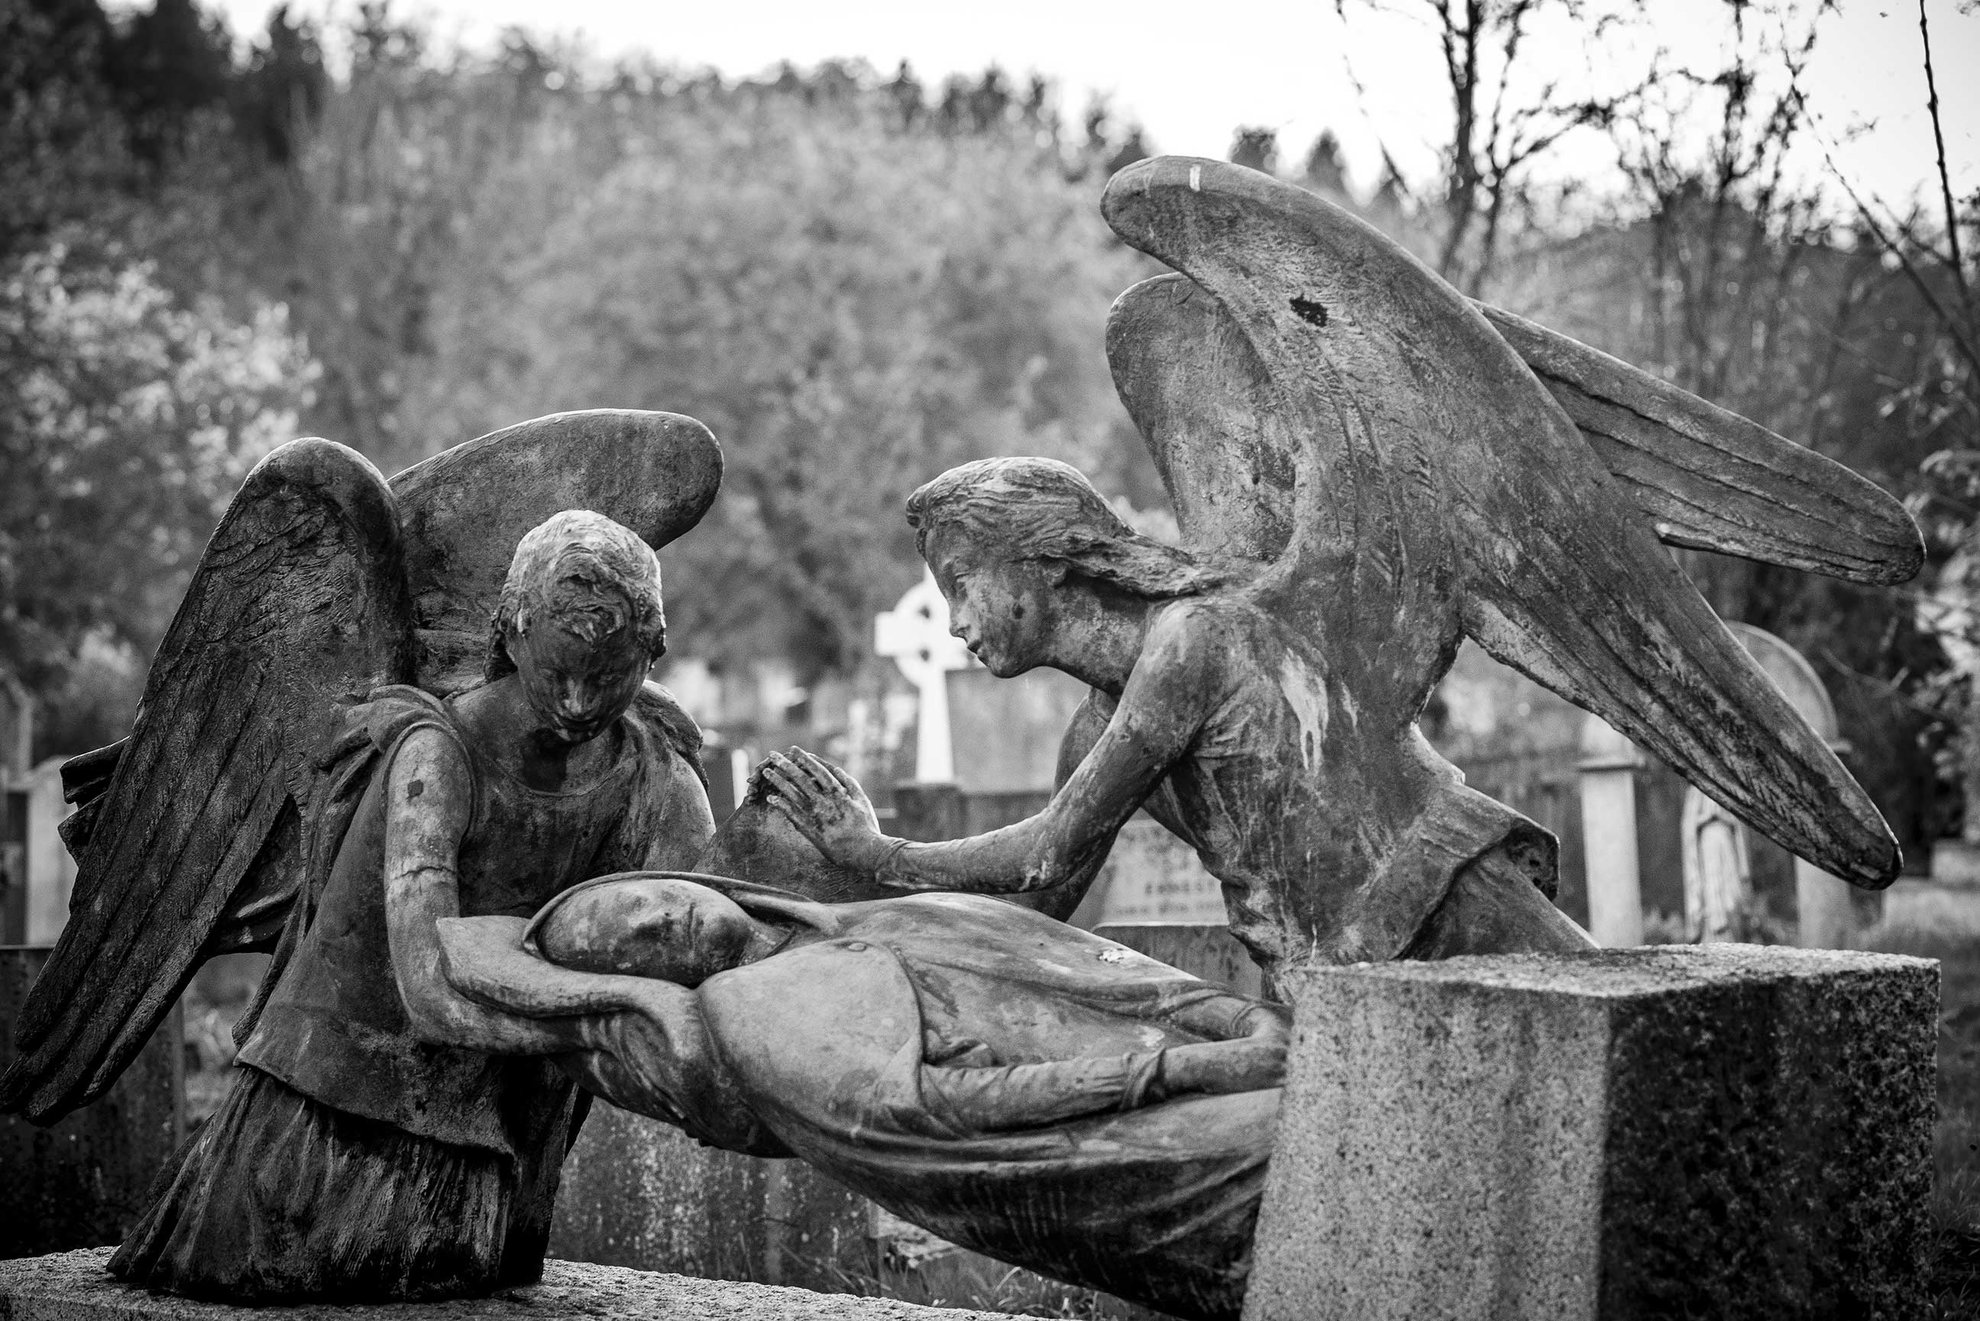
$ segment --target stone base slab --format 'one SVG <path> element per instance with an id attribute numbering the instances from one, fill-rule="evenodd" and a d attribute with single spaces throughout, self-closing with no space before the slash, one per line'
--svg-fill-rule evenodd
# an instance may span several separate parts
<path id="1" fill-rule="evenodd" d="M 1294 990 L 1295 1036 L 1244 1311 L 1248 1321 L 1325 1317 L 1404 1321 L 1622 1321 L 1626 1318 L 1907 1318 L 1925 1315 L 1938 1001 L 1937 964 L 1889 955 L 1719 945 L 1370 965 L 1308 972 Z"/>
<path id="2" fill-rule="evenodd" d="M 0 1321 L 265 1321 L 272 1317 L 311 1321 L 465 1321 L 469 1318 L 506 1318 L 517 1321 L 753 1321 L 1004 1321 L 990 1313 L 932 1308 L 898 1301 L 643 1272 L 624 1268 L 558 1261 L 547 1262 L 542 1283 L 481 1298 L 435 1303 L 349 1306 L 323 1305 L 249 1309 L 201 1302 L 149 1292 L 116 1282 L 104 1271 L 112 1248 L 93 1248 L 42 1257 L 0 1260 Z"/>

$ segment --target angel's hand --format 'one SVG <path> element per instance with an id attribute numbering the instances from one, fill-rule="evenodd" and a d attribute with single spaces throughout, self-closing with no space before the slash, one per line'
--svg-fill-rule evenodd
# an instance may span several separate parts
<path id="1" fill-rule="evenodd" d="M 794 746 L 788 754 L 771 753 L 752 774 L 752 789 L 763 794 L 769 804 L 780 812 L 833 864 L 872 875 L 877 873 L 901 843 L 881 834 L 873 807 L 860 787 L 846 772 Z"/>

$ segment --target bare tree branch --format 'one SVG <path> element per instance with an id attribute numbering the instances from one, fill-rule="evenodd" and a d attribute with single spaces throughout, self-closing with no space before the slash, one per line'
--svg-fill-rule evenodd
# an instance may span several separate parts
<path id="1" fill-rule="evenodd" d="M 1944 205 L 1950 266 L 1969 322 L 1974 319 L 1974 307 L 1961 253 L 1959 233 L 1960 222 L 1950 184 L 1931 46 L 1929 24 L 1924 0 L 1919 0 L 1919 23 L 1928 96 L 1928 110 L 1936 148 L 1936 165 Z"/>
<path id="2" fill-rule="evenodd" d="M 1864 224 L 1881 247 L 1898 261 L 1904 274 L 1939 321 L 1973 371 L 1980 375 L 1980 344 L 1976 344 L 1971 328 L 1943 303 L 1903 243 L 1895 241 L 1880 222 L 1869 205 L 1839 167 L 1827 143 L 1823 141 L 1822 148 L 1825 162 L 1831 174 L 1844 190 Z M 1802 94 L 1796 85 L 1791 91 L 1798 102 L 1802 102 Z"/>

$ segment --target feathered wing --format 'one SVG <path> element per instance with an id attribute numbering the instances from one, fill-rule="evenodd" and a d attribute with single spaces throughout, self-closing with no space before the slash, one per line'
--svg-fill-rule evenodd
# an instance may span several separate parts
<path id="1" fill-rule="evenodd" d="M 1441 673 L 1460 629 L 1497 657 L 1609 721 L 1792 852 L 1860 885 L 1885 885 L 1898 871 L 1896 842 L 1867 796 L 1745 653 L 1662 549 L 1648 520 L 1501 334 L 1444 282 L 1371 227 L 1300 189 L 1225 163 L 1158 157 L 1117 173 L 1102 200 L 1107 220 L 1128 243 L 1176 267 L 1221 304 L 1252 353 L 1249 390 L 1299 438 L 1286 543 L 1268 574 L 1269 600 L 1320 638 L 1340 670 L 1381 701 L 1384 717 L 1407 720 Z"/>
<path id="2" fill-rule="evenodd" d="M 285 914 L 296 882 L 291 784 L 337 704 L 411 677 L 411 618 L 397 514 L 386 482 L 362 456 L 333 442 L 308 438 L 284 445 L 255 467 L 217 528 L 151 668 L 138 717 L 96 806 L 95 826 L 81 850 L 68 923 L 15 1029 L 17 1058 L 0 1083 L 0 1106 L 45 1123 L 100 1096 L 139 1051 L 208 953 L 259 945 Z"/>
<path id="3" fill-rule="evenodd" d="M 1917 526 L 1899 500 L 1839 463 L 1648 373 L 1573 339 L 1497 308 L 1474 303 L 1563 408 L 1611 474 L 1648 516 L 1666 544 L 1709 550 L 1870 584 L 1909 581 L 1923 564 L 1924 546 Z"/>
<path id="4" fill-rule="evenodd" d="M 555 414 L 513 426 L 453 447 L 390 479 L 406 531 L 406 562 L 416 617 L 418 682 L 442 696 L 478 681 L 487 655 L 490 621 L 517 544 L 531 528 L 564 509 L 590 509 L 629 527 L 657 549 L 693 528 L 717 495 L 722 473 L 721 449 L 705 425 L 681 414 L 630 410 L 592 410 Z"/>
<path id="5" fill-rule="evenodd" d="M 1886 584 L 1909 580 L 1922 564 L 1924 543 L 1901 502 L 1845 466 L 1607 354 L 1501 309 L 1473 302 L 1563 408 L 1600 461 L 1666 544 L 1729 554 L 1863 583 Z M 1300 439 L 1267 415 L 1276 387 L 1230 314 L 1185 276 L 1169 273 L 1144 281 L 1121 294 L 1110 315 L 1107 345 L 1117 387 L 1163 475 L 1185 536 L 1199 549 L 1269 560 L 1285 547 L 1291 528 L 1293 457 Z"/>

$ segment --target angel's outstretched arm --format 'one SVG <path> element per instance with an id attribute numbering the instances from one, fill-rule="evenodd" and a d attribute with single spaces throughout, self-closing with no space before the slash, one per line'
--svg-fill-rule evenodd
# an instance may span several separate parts
<path id="1" fill-rule="evenodd" d="M 1024 821 L 973 838 L 935 843 L 912 843 L 854 829 L 833 829 L 851 817 L 838 812 L 845 790 L 815 758 L 807 766 L 773 755 L 763 770 L 775 804 L 836 864 L 868 870 L 886 884 L 899 889 L 1012 893 L 1040 890 L 1064 883 L 1095 863 L 1121 827 L 1186 750 L 1221 698 L 1212 641 L 1203 635 L 1186 603 L 1155 613 L 1142 652 L 1105 731 L 1044 811 Z"/>
<path id="2" fill-rule="evenodd" d="M 409 732 L 397 745 L 386 771 L 385 902 L 391 959 L 400 994 L 416 1034 L 429 1042 L 497 1053 L 537 1054 L 570 1051 L 581 1044 L 566 1024 L 505 1014 L 463 994 L 447 977 L 439 921 L 460 916 L 457 859 L 472 805 L 471 780 L 464 750 L 439 728 L 424 725 Z"/>

